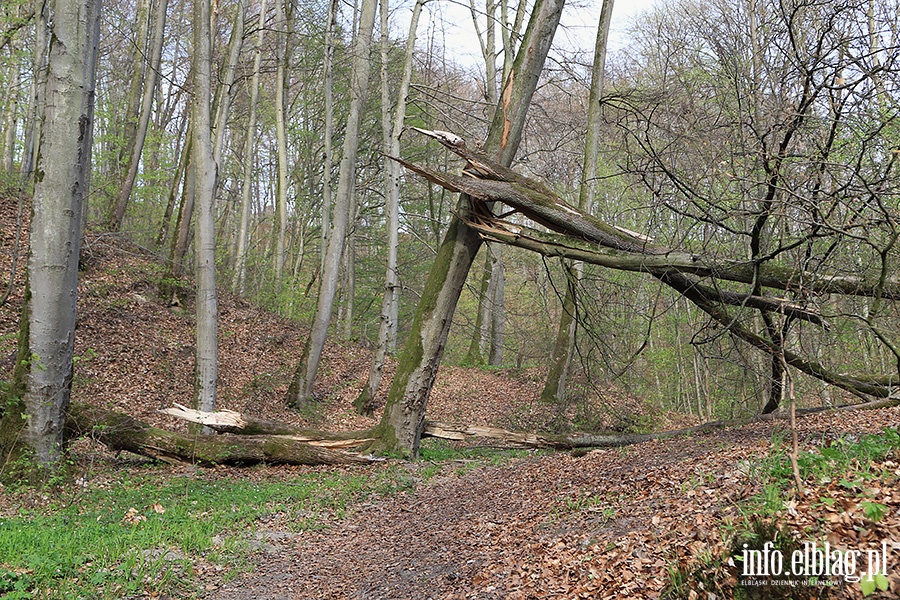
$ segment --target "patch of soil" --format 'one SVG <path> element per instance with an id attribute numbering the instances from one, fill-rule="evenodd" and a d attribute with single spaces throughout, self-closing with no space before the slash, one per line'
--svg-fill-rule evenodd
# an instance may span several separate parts
<path id="1" fill-rule="evenodd" d="M 758 423 L 735 429 L 590 453 L 580 458 L 559 454 L 517 460 L 501 467 L 480 467 L 461 475 L 448 473 L 411 493 L 359 508 L 353 516 L 323 531 L 306 533 L 284 545 L 279 556 L 268 555 L 253 572 L 207 596 L 213 600 L 288 599 L 371 600 L 585 598 L 658 598 L 673 565 L 694 563 L 705 554 L 722 555 L 727 551 L 724 526 L 751 515 L 742 515 L 737 503 L 762 489 L 752 467 L 773 450 L 772 439 L 784 435 L 785 424 Z M 893 489 L 878 496 L 888 515 L 877 523 L 867 520 L 858 506 L 861 501 L 856 492 L 811 481 L 809 495 L 780 512 L 779 519 L 814 538 L 829 537 L 834 547 L 870 549 L 872 540 L 900 541 L 900 469 L 897 462 L 885 462 Z M 802 420 L 799 431 L 804 449 L 816 448 L 838 437 L 900 426 L 900 408 L 867 412 L 815 416 Z M 855 506 L 839 519 L 822 519 L 821 497 Z M 891 598 L 900 590 L 900 546 L 890 558 Z M 862 598 L 859 586 L 847 586 L 832 597 Z M 813 521 L 830 531 L 809 529 Z"/>

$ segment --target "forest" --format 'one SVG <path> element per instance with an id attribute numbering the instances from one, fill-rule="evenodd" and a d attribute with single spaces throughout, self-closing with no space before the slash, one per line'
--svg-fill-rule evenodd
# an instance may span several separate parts
<path id="1" fill-rule="evenodd" d="M 9 0 L 0 10 L 0 193 L 4 198 L 0 421 L 1 480 L 57 481 L 80 437 L 176 465 L 370 464 L 429 455 L 428 437 L 584 452 L 756 423 L 790 422 L 792 479 L 802 499 L 804 486 L 796 420 L 811 415 L 879 411 L 900 405 L 900 176 L 900 7 L 896 0 L 674 0 L 653 5 L 620 23 L 613 0 L 585 8 L 558 0 L 472 1 L 453 12 L 439 0 L 337 2 L 333 0 Z M 139 361 L 93 331 L 131 309 L 115 290 L 134 275 L 131 296 L 151 301 L 162 321 L 129 322 L 129 337 L 146 339 Z M 143 401 L 116 399 L 117 381 L 100 373 L 116 361 L 172 374 L 171 391 Z M 497 390 L 527 388 L 490 405 L 503 420 L 473 412 L 485 376 Z M 246 307 L 266 313 L 262 347 L 243 339 Z M 455 407 L 431 401 L 436 382 L 462 377 Z M 169 319 L 179 319 L 192 338 L 159 342 Z M 894 412 L 871 412 L 875 430 L 892 424 Z M 343 420 L 314 418 L 339 405 L 347 410 Z M 573 14 L 594 12 L 594 22 L 568 25 Z M 472 45 L 479 59 L 463 58 L 461 44 Z M 234 378 L 254 381 L 235 392 Z"/>

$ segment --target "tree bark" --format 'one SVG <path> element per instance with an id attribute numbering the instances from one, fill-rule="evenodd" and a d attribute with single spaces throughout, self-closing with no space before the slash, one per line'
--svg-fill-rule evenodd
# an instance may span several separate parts
<path id="1" fill-rule="evenodd" d="M 46 84 L 46 102 L 35 182 L 30 239 L 28 314 L 29 321 L 27 386 L 24 401 L 27 418 L 26 438 L 38 464 L 53 472 L 58 466 L 63 445 L 64 415 L 69 402 L 72 371 L 79 257 L 82 234 L 82 204 L 86 196 L 91 157 L 94 91 L 100 6 L 98 0 L 55 0 L 49 7 L 51 33 Z"/>
<path id="2" fill-rule="evenodd" d="M 472 208 L 467 197 L 460 197 L 459 216 L 452 220 L 431 270 L 398 366 L 379 427 L 379 449 L 417 456 L 427 402 L 445 346 L 456 305 L 472 263 L 482 242 L 480 235 L 464 222 Z M 511 70 L 494 116 L 485 147 L 503 166 L 511 164 L 520 140 L 528 108 L 561 15 L 564 0 L 539 0 L 535 6 L 514 66 Z"/>
<path id="3" fill-rule="evenodd" d="M 302 406 L 313 400 L 313 387 L 328 331 L 335 299 L 351 212 L 361 120 L 368 87 L 370 64 L 369 56 L 376 12 L 377 0 L 363 0 L 357 42 L 354 47 L 353 70 L 351 89 L 351 100 L 345 134 L 333 223 L 327 246 L 320 284 L 317 307 L 303 356 L 297 368 L 288 392 L 287 404 L 294 407 Z"/>
<path id="4" fill-rule="evenodd" d="M 197 290 L 196 304 L 195 405 L 202 410 L 214 410 L 216 405 L 216 388 L 218 369 L 217 317 L 217 300 L 215 282 L 214 196 L 216 173 L 216 167 L 213 158 L 211 134 L 211 81 L 210 77 L 211 57 L 210 9 L 209 0 L 195 0 L 194 11 L 194 50 L 193 65 L 194 79 L 192 109 L 192 164 L 197 230 L 195 237 L 195 275 Z"/>
<path id="5" fill-rule="evenodd" d="M 372 458 L 331 448 L 314 445 L 306 441 L 286 435 L 217 435 L 213 436 L 186 434 L 155 428 L 128 415 L 84 404 L 72 404 L 68 412 L 66 424 L 69 437 L 87 436 L 102 443 L 113 451 L 126 451 L 172 463 L 208 466 L 218 465 L 291 464 L 315 465 L 332 464 L 360 464 L 372 462 Z"/>

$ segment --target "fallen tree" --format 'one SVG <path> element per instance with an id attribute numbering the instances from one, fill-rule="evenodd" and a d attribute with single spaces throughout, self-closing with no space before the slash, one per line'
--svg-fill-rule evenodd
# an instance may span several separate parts
<path id="1" fill-rule="evenodd" d="M 769 262 L 738 260 L 713 260 L 703 255 L 656 244 L 651 238 L 605 222 L 572 206 L 541 182 L 529 178 L 468 147 L 465 141 L 453 133 L 416 129 L 421 133 L 434 139 L 467 162 L 461 174 L 446 173 L 394 157 L 403 166 L 449 191 L 465 194 L 473 204 L 465 224 L 488 240 L 522 247 L 549 256 L 563 256 L 615 269 L 642 272 L 652 275 L 692 302 L 732 335 L 780 360 L 783 355 L 788 365 L 810 376 L 866 399 L 870 396 L 885 398 L 892 395 L 900 382 L 900 376 L 895 373 L 880 375 L 840 373 L 785 348 L 782 336 L 760 334 L 750 330 L 728 306 L 758 310 L 766 321 L 774 314 L 828 328 L 828 323 L 815 308 L 761 294 L 763 287 L 788 292 L 874 297 L 880 300 L 900 298 L 900 281 L 884 273 L 874 282 L 863 277 L 802 272 Z M 754 285 L 752 292 L 734 292 L 703 283 L 700 278 Z M 508 217 L 516 212 L 551 231 L 544 233 L 509 221 Z M 504 205 L 512 209 L 498 216 L 487 205 Z M 777 401 L 770 404 L 772 411 L 778 406 Z"/>
<path id="2" fill-rule="evenodd" d="M 81 403 L 72 403 L 67 410 L 66 429 L 69 437 L 87 436 L 103 444 L 113 451 L 126 451 L 176 464 L 221 465 L 286 464 L 321 465 L 369 463 L 379 459 L 339 449 L 349 444 L 346 438 L 337 440 L 337 445 L 323 444 L 324 438 L 309 439 L 301 434 L 285 434 L 285 427 L 276 434 L 237 435 L 233 434 L 209 435 L 182 433 L 156 428 L 127 414 Z M 369 440 L 354 440 L 352 446 L 358 446 Z"/>
<path id="3" fill-rule="evenodd" d="M 212 429 L 217 435 L 183 433 L 157 428 L 126 414 L 82 403 L 72 403 L 67 411 L 66 432 L 68 438 L 87 437 L 104 445 L 113 452 L 125 451 L 174 464 L 251 466 L 257 464 L 326 465 L 365 464 L 384 460 L 370 455 L 350 452 L 345 449 L 364 447 L 375 439 L 368 436 L 372 431 L 330 432 L 308 429 L 282 422 L 250 416 L 228 410 L 206 412 L 177 405 L 159 412 Z M 518 432 L 494 427 L 453 424 L 425 420 L 422 436 L 455 441 L 487 440 L 496 446 L 572 451 L 626 446 L 656 440 L 702 433 L 757 422 L 767 422 L 788 418 L 788 414 L 776 413 L 741 419 L 715 421 L 688 428 L 654 433 L 579 433 L 557 434 Z M 797 417 L 824 412 L 851 410 L 868 410 L 900 405 L 900 398 L 893 397 L 860 404 L 797 410 Z"/>
<path id="4" fill-rule="evenodd" d="M 739 419 L 713 421 L 682 429 L 651 433 L 588 433 L 576 432 L 564 434 L 521 432 L 486 426 L 451 424 L 426 419 L 421 437 L 460 441 L 476 439 L 493 441 L 505 446 L 541 449 L 570 450 L 615 447 L 622 447 L 654 440 L 701 433 L 758 422 L 769 422 L 789 418 L 789 413 L 774 413 Z M 253 417 L 229 410 L 206 412 L 177 405 L 159 412 L 187 421 L 203 425 L 218 432 L 238 435 L 259 434 L 283 435 L 287 434 L 312 440 L 306 443 L 338 444 L 345 443 L 362 443 L 367 441 L 353 438 L 368 432 L 352 432 L 330 433 L 305 429 L 281 422 Z M 866 403 L 796 410 L 796 415 L 801 417 L 826 412 L 853 410 L 871 410 L 900 405 L 900 398 L 886 398 Z"/>

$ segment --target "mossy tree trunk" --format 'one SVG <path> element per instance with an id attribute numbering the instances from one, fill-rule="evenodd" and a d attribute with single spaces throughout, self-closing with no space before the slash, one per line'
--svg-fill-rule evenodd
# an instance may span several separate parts
<path id="1" fill-rule="evenodd" d="M 379 450 L 415 456 L 418 452 L 428 398 L 436 376 L 458 300 L 469 271 L 482 242 L 481 236 L 463 221 L 473 211 L 472 200 L 462 193 L 457 212 L 440 247 L 417 309 L 414 321 L 401 355 L 382 419 L 377 429 L 379 436 Z M 561 15 L 564 0 L 537 0 L 515 62 L 505 83 L 499 104 L 494 114 L 485 148 L 487 154 L 495 156 L 498 162 L 507 166 L 511 164 L 521 138 L 528 109 Z"/>

